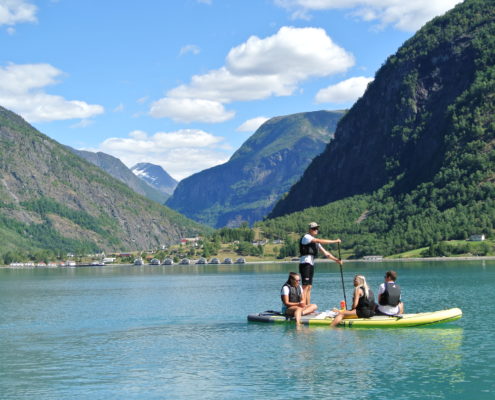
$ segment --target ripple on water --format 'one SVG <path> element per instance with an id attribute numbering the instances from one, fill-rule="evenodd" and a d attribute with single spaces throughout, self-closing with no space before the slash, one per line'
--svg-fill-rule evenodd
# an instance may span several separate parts
<path id="1" fill-rule="evenodd" d="M 279 306 L 278 293 L 287 273 L 294 265 L 271 267 L 265 271 L 260 267 L 251 271 L 171 273 L 166 270 L 147 269 L 138 274 L 135 270 L 117 269 L 92 274 L 91 269 L 70 273 L 53 271 L 39 276 L 33 271 L 18 271 L 14 274 L 0 274 L 0 358 L 0 385 L 4 399 L 117 398 L 135 399 L 176 398 L 228 399 L 247 398 L 430 399 L 495 399 L 494 374 L 495 354 L 492 348 L 495 329 L 491 299 L 495 280 L 495 264 L 455 266 L 446 263 L 397 265 L 407 310 L 431 310 L 459 306 L 464 312 L 463 318 L 455 323 L 426 328 L 396 329 L 332 329 L 320 327 L 307 327 L 297 330 L 292 326 L 246 323 L 246 314 Z M 324 309 L 337 304 L 341 296 L 339 270 L 326 265 L 318 270 L 313 299 Z M 347 265 L 346 274 L 351 279 L 354 272 L 364 273 L 374 288 L 383 277 L 383 266 Z"/>

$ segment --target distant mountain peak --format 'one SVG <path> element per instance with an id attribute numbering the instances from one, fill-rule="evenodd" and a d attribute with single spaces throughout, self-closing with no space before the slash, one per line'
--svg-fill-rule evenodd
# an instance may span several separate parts
<path id="1" fill-rule="evenodd" d="M 149 198 L 161 204 L 165 202 L 168 197 L 168 195 L 151 186 L 146 182 L 139 178 L 119 159 L 103 152 L 93 152 L 82 150 L 77 150 L 67 146 L 72 152 L 85 159 L 124 183 L 136 192 Z"/>
<path id="2" fill-rule="evenodd" d="M 168 195 L 171 195 L 178 183 L 178 182 L 169 175 L 161 166 L 154 164 L 146 162 L 142 162 L 135 165 L 130 170 L 138 177 L 156 189 Z"/>

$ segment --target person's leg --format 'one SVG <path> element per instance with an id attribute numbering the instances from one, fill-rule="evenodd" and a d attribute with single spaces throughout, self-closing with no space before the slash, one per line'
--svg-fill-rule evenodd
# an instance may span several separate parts
<path id="1" fill-rule="evenodd" d="M 302 310 L 304 310 L 300 307 L 296 307 L 298 308 L 294 311 L 294 316 L 296 320 L 296 325 L 300 325 L 301 323 Z"/>
<path id="2" fill-rule="evenodd" d="M 301 263 L 303 264 L 299 264 L 299 272 L 301 279 L 301 285 L 305 298 L 307 299 L 306 294 L 307 296 L 307 287 L 309 282 L 309 278 L 308 276 L 309 272 L 308 265 L 307 263 Z M 308 304 L 307 301 L 306 304 Z"/>
<path id="3" fill-rule="evenodd" d="M 302 313 L 302 308 L 297 306 L 292 306 L 288 308 L 287 307 L 285 314 L 286 316 L 290 317 L 294 317 L 296 320 L 296 324 L 300 325 L 300 320 Z"/>
<path id="4" fill-rule="evenodd" d="M 343 314 L 339 313 L 335 318 L 334 316 L 334 320 L 332 322 L 331 327 L 335 327 L 336 326 L 340 323 L 343 318 Z"/>
<path id="5" fill-rule="evenodd" d="M 311 293 L 312 285 L 304 285 L 303 288 L 305 299 L 305 304 L 308 305 L 312 303 L 310 303 L 311 297 Z"/>
<path id="6" fill-rule="evenodd" d="M 338 309 L 339 313 L 334 319 L 331 325 L 333 327 L 337 326 L 342 320 L 344 317 L 349 316 L 356 316 L 356 310 L 339 310 Z"/>
<path id="7" fill-rule="evenodd" d="M 401 302 L 399 304 L 399 314 L 404 314 L 404 304 L 405 303 Z"/>
<path id="8" fill-rule="evenodd" d="M 314 265 L 312 265 L 310 264 L 308 268 L 309 269 L 308 274 L 308 279 L 309 277 L 307 284 L 308 282 L 309 290 L 308 295 L 306 298 L 306 305 L 310 305 L 311 303 L 311 294 L 314 272 Z"/>
<path id="9" fill-rule="evenodd" d="M 305 297 L 305 304 L 307 305 L 311 304 L 310 299 L 311 301 L 311 296 L 312 282 L 314 271 L 314 266 L 308 263 L 304 263 L 299 265 L 299 270 L 301 277 L 301 282 Z"/>
<path id="10" fill-rule="evenodd" d="M 302 311 L 302 315 L 306 315 L 311 313 L 315 311 L 316 311 L 317 307 L 318 308 L 316 304 L 308 304 Z"/>

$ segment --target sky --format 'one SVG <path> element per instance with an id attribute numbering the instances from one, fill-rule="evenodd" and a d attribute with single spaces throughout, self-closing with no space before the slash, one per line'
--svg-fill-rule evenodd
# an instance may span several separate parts
<path id="1" fill-rule="evenodd" d="M 41 132 L 61 143 L 79 149 L 104 152 L 120 158 L 129 168 L 139 162 L 148 162 L 162 166 L 176 180 L 225 162 L 268 118 L 301 112 L 348 109 L 361 96 L 381 65 L 426 22 L 454 7 L 459 0 L 119 0 L 0 0 L 0 105 L 20 115 Z"/>

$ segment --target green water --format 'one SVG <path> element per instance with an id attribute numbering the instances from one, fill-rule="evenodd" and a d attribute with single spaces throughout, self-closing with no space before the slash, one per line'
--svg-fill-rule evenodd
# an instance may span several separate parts
<path id="1" fill-rule="evenodd" d="M 460 321 L 428 328 L 391 329 L 337 329 L 307 327 L 297 330 L 292 326 L 247 323 L 247 314 L 280 307 L 279 292 L 288 272 L 297 269 L 297 264 L 280 264 L 233 266 L 140 267 L 124 266 L 69 269 L 0 270 L 0 399 L 259 399 L 333 398 L 338 399 L 495 399 L 494 304 L 495 262 L 490 261 L 459 262 L 383 263 L 346 263 L 345 270 L 347 297 L 351 297 L 353 273 L 363 273 L 376 291 L 386 269 L 393 268 L 398 271 L 407 313 L 460 307 L 465 315 Z M 337 305 L 343 297 L 339 269 L 335 264 L 318 264 L 312 300 L 325 310 Z"/>

